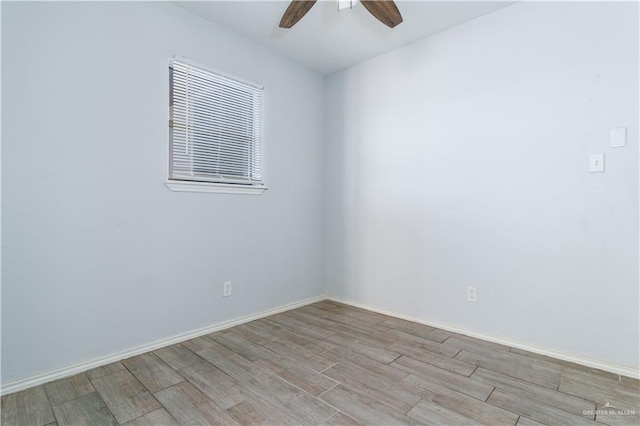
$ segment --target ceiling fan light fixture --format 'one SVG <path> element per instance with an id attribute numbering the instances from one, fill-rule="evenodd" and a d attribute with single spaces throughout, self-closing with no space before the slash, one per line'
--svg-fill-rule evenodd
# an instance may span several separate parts
<path id="1" fill-rule="evenodd" d="M 339 11 L 345 9 L 349 8 L 349 9 L 353 8 L 354 5 L 357 4 L 358 0 L 337 0 L 338 5 L 338 9 Z"/>
<path id="2" fill-rule="evenodd" d="M 392 28 L 403 22 L 403 19 L 394 1 L 395 0 L 338 0 L 338 11 L 347 8 L 351 8 L 359 1 L 368 12 L 385 25 Z M 292 0 L 283 15 L 279 25 L 280 28 L 290 28 L 298 22 L 313 6 L 319 0 Z"/>

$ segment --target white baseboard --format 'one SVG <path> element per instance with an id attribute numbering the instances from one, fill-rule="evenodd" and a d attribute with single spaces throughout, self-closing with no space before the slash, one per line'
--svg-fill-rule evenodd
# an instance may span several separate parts
<path id="1" fill-rule="evenodd" d="M 627 366 L 612 363 L 587 357 L 566 353 L 521 342 L 505 338 L 493 336 L 470 330 L 434 321 L 420 319 L 391 312 L 381 309 L 353 302 L 333 296 L 326 296 L 328 300 L 401 319 L 453 332 L 475 338 L 516 348 L 562 360 L 632 378 L 640 379 L 640 370 Z"/>
<path id="2" fill-rule="evenodd" d="M 322 295 L 282 306 L 258 313 L 231 320 L 225 321 L 143 345 L 110 355 L 37 375 L 9 383 L 0 387 L 0 395 L 5 395 L 23 390 L 56 380 L 78 374 L 100 366 L 178 343 L 197 337 L 269 316 L 325 300 L 329 300 L 393 317 L 426 325 L 480 339 L 528 351 L 535 353 L 628 377 L 640 378 L 640 371 L 632 367 L 625 366 L 536 346 L 504 338 L 493 336 L 462 328 L 434 321 L 420 319 L 395 313 L 331 296 Z"/>
<path id="3" fill-rule="evenodd" d="M 301 307 L 310 304 L 326 300 L 326 295 L 323 295 L 285 305 L 265 311 L 231 320 L 224 321 L 208 326 L 136 347 L 107 356 L 40 374 L 3 385 L 0 390 L 0 395 L 9 394 L 56 380 L 78 374 L 100 366 L 178 343 L 197 337 L 269 316 Z"/>

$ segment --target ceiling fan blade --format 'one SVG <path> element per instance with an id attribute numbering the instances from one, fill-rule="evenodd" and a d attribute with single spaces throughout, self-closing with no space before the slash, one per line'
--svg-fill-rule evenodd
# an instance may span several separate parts
<path id="1" fill-rule="evenodd" d="M 317 0 L 293 0 L 289 5 L 284 14 L 280 22 L 279 27 L 284 28 L 290 28 L 298 22 L 311 8 L 315 4 Z"/>
<path id="2" fill-rule="evenodd" d="M 360 0 L 363 6 L 376 18 L 381 22 L 391 28 L 393 28 L 404 21 L 399 10 L 393 0 Z"/>

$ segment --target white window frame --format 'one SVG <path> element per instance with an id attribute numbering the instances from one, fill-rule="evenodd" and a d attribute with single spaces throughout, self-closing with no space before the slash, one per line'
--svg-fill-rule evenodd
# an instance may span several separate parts
<path id="1" fill-rule="evenodd" d="M 173 170 L 174 166 L 173 159 L 173 144 L 172 140 L 173 134 L 171 116 L 170 112 L 168 147 L 168 153 L 169 153 L 166 185 L 171 191 L 190 192 L 200 192 L 234 194 L 243 194 L 258 195 L 263 193 L 267 188 L 261 179 L 259 181 L 251 180 L 246 183 L 242 181 L 234 181 L 233 176 L 230 178 L 224 176 L 214 177 L 209 176 L 205 179 L 201 179 L 197 177 L 190 179 L 188 177 L 176 179 Z M 239 84 L 246 87 L 249 86 L 254 90 L 256 89 L 263 90 L 262 86 L 252 82 L 235 77 L 179 56 L 173 56 L 169 62 L 169 67 L 173 66 L 174 61 L 179 61 L 182 65 L 186 64 L 198 68 L 200 72 L 204 71 L 212 74 L 222 81 L 226 80 L 237 88 Z M 257 149 L 252 141 L 250 151 L 252 156 L 257 153 L 260 163 L 262 162 L 261 149 L 262 116 L 260 116 L 259 129 L 260 134 Z M 172 89 L 170 87 L 170 96 L 173 96 Z M 188 150 L 189 142 L 185 142 Z M 262 105 L 260 105 L 260 112 L 262 112 Z M 261 172 L 261 163 L 258 170 Z M 181 173 L 184 175 L 184 168 Z"/>

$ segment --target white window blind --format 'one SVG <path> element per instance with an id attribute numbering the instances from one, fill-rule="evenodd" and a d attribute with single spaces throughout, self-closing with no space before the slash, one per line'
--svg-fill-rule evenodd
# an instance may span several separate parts
<path id="1" fill-rule="evenodd" d="M 262 185 L 262 127 L 263 87 L 209 69 L 182 58 L 174 57 L 170 63 L 170 179 L 174 180 L 254 185 Z"/>

